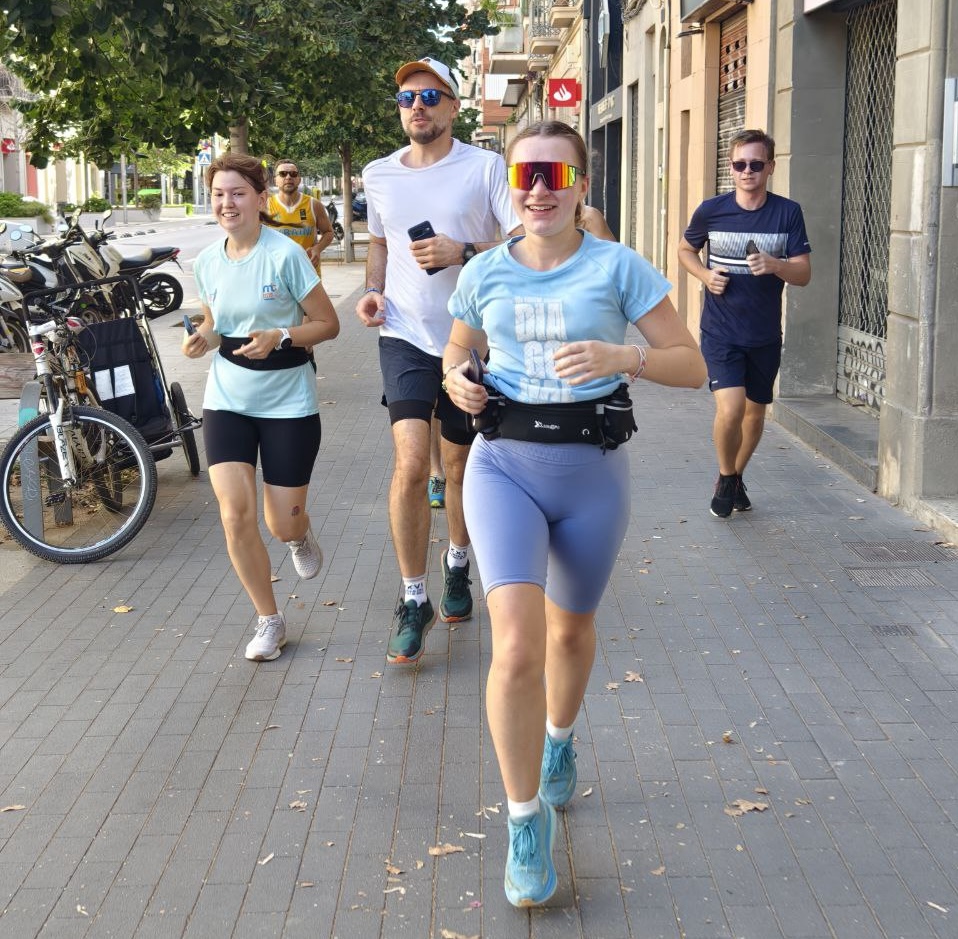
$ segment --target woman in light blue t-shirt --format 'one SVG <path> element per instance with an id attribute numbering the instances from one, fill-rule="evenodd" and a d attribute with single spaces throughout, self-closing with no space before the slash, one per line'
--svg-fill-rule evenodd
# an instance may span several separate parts
<path id="1" fill-rule="evenodd" d="M 294 567 L 301 578 L 315 577 L 322 566 L 322 553 L 313 535 L 306 509 L 307 490 L 321 435 L 316 378 L 308 350 L 339 333 L 338 317 L 303 248 L 274 229 L 265 211 L 268 193 L 264 166 L 250 155 L 229 153 L 216 159 L 205 171 L 213 213 L 226 236 L 202 251 L 193 265 L 205 320 L 183 338 L 183 354 L 195 359 L 214 349 L 204 401 L 203 430 L 210 479 L 218 502 L 231 561 L 258 614 L 256 634 L 246 647 L 245 658 L 255 661 L 276 659 L 286 641 L 285 615 L 278 610 L 272 585 L 270 560 L 258 524 L 256 465 L 262 460 L 264 519 L 271 533 L 290 547 Z"/>
<path id="2" fill-rule="evenodd" d="M 669 283 L 636 253 L 617 243 L 600 240 L 576 227 L 588 184 L 586 147 L 580 135 L 562 122 L 545 122 L 520 131 L 506 154 L 512 202 L 526 233 L 475 258 L 464 268 L 448 307 L 455 319 L 443 363 L 447 391 L 454 404 L 470 414 L 480 414 L 490 397 L 487 386 L 508 400 L 496 439 L 478 435 L 469 455 L 463 489 L 466 520 L 484 588 L 491 621 L 492 653 L 486 696 L 489 724 L 507 796 L 509 841 L 504 888 L 511 904 L 526 907 L 545 903 L 557 887 L 551 852 L 555 831 L 554 808 L 568 803 L 577 785 L 571 725 L 581 705 L 595 655 L 595 613 L 625 534 L 629 516 L 629 443 L 613 448 L 578 442 L 584 434 L 621 444 L 628 435 L 599 433 L 594 402 L 620 392 L 624 377 L 693 388 L 705 382 L 705 367 L 695 341 L 668 299 Z M 472 348 L 489 355 L 484 385 L 468 379 L 464 366 Z M 649 345 L 635 346 L 624 343 L 628 323 L 635 323 Z M 579 425 L 569 415 L 585 411 Z"/>

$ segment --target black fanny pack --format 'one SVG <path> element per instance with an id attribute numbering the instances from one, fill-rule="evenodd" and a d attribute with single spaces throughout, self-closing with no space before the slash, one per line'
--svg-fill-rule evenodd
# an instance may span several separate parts
<path id="1" fill-rule="evenodd" d="M 248 337 L 235 337 L 221 336 L 218 350 L 220 355 L 235 365 L 252 370 L 275 370 L 295 368 L 306 364 L 311 360 L 306 348 L 299 347 L 278 350 L 274 349 L 266 359 L 256 360 L 248 358 L 244 355 L 233 355 L 234 351 L 250 342 Z"/>
<path id="2" fill-rule="evenodd" d="M 514 401 L 487 387 L 489 397 L 486 408 L 473 418 L 473 428 L 489 439 L 503 438 L 542 443 L 585 443 L 611 450 L 628 441 L 637 429 L 627 385 L 623 383 L 611 395 L 590 401 L 565 404 L 526 404 Z"/>

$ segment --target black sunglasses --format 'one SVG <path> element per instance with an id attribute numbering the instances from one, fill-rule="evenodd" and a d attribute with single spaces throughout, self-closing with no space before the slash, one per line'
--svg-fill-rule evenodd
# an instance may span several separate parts
<path id="1" fill-rule="evenodd" d="M 757 160 L 739 160 L 731 161 L 732 170 L 739 173 L 746 171 L 746 167 L 756 174 L 763 171 L 767 164 L 767 161 Z"/>
<path id="2" fill-rule="evenodd" d="M 285 178 L 290 177 L 295 178 L 299 176 L 298 171 L 281 171 L 276 172 L 277 177 Z"/>
<path id="3" fill-rule="evenodd" d="M 420 91 L 405 90 L 396 93 L 395 98 L 400 108 L 407 109 L 413 107 L 416 97 L 420 97 L 422 104 L 426 107 L 436 107 L 444 96 L 452 100 L 456 100 L 452 95 L 437 89 L 428 88 Z"/>

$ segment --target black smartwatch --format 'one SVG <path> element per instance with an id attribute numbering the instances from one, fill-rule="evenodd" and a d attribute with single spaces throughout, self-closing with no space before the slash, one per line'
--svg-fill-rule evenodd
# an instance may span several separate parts
<path id="1" fill-rule="evenodd" d="M 473 243 L 464 243 L 462 255 L 462 264 L 464 265 L 479 253 Z"/>
<path id="2" fill-rule="evenodd" d="M 288 329 L 284 328 L 280 328 L 280 339 L 276 346 L 276 350 L 288 350 L 294 345 Z"/>

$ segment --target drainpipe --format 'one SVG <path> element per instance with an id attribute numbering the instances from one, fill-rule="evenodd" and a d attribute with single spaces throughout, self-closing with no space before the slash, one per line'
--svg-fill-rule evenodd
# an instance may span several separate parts
<path id="1" fill-rule="evenodd" d="M 926 155 L 924 220 L 926 227 L 924 238 L 924 256 L 920 279 L 920 300 L 918 312 L 919 332 L 919 358 L 918 417 L 931 417 L 934 405 L 934 381 L 933 370 L 935 354 L 934 326 L 936 314 L 940 240 L 940 219 L 942 176 L 943 92 L 946 70 L 944 38 L 948 36 L 949 1 L 940 0 L 936 5 L 938 26 L 931 29 L 932 45 L 929 54 L 929 75 L 930 89 L 935 89 L 938 106 L 931 109 L 928 137 L 939 144 Z"/>
<path id="2" fill-rule="evenodd" d="M 667 247 L 667 238 L 669 203 L 670 114 L 671 56 L 671 0 L 666 0 L 662 8 L 665 18 L 664 29 L 658 31 L 661 44 L 658 51 L 658 68 L 659 80 L 663 82 L 663 137 L 660 191 L 661 205 L 660 209 L 658 258 L 661 272 L 668 278 Z"/>

